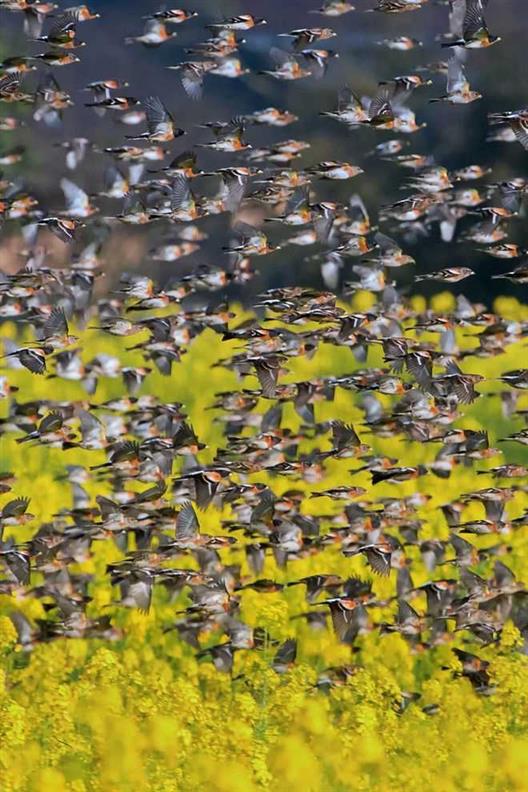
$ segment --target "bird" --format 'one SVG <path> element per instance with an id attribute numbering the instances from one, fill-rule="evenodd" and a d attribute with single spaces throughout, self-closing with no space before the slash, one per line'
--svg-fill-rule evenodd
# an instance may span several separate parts
<path id="1" fill-rule="evenodd" d="M 516 111 L 511 111 L 499 113 L 490 113 L 488 117 L 490 124 L 506 124 L 512 131 L 515 137 L 524 148 L 528 150 L 528 109 L 523 109 Z"/>
<path id="2" fill-rule="evenodd" d="M 470 85 L 465 75 L 463 63 L 455 55 L 450 58 L 448 64 L 446 94 L 442 97 L 430 99 L 429 102 L 445 102 L 456 105 L 461 104 L 468 104 L 482 98 L 481 94 L 471 89 Z"/>
<path id="3" fill-rule="evenodd" d="M 464 13 L 460 38 L 456 38 L 452 41 L 442 43 L 442 47 L 461 47 L 475 49 L 486 48 L 499 42 L 502 38 L 490 34 L 483 17 L 484 9 L 490 0 L 454 0 L 454 13 L 461 11 Z"/>
<path id="4" fill-rule="evenodd" d="M 240 15 L 226 18 L 221 21 L 209 24 L 208 27 L 212 30 L 229 30 L 242 31 L 249 30 L 260 25 L 266 25 L 267 21 L 263 18 L 248 14 L 242 14 Z"/>
<path id="5" fill-rule="evenodd" d="M 125 38 L 125 44 L 129 44 L 140 43 L 144 46 L 149 48 L 153 47 L 157 47 L 176 37 L 177 33 L 167 29 L 166 21 L 155 18 L 148 18 L 145 20 L 143 33 L 137 36 L 130 36 Z"/>
<path id="6" fill-rule="evenodd" d="M 67 205 L 64 215 L 68 218 L 80 219 L 89 217 L 98 211 L 97 207 L 90 203 L 90 199 L 86 192 L 80 188 L 77 184 L 66 178 L 61 178 L 60 185 L 66 199 Z"/>
<path id="7" fill-rule="evenodd" d="M 174 120 L 158 96 L 149 96 L 143 102 L 146 114 L 146 119 L 148 131 L 140 135 L 132 136 L 125 136 L 131 140 L 139 140 L 146 139 L 151 142 L 160 143 L 166 143 L 186 133 L 183 130 L 175 127 Z"/>
<path id="8" fill-rule="evenodd" d="M 43 347 L 26 347 L 10 352 L 3 356 L 5 358 L 16 358 L 22 366 L 34 374 L 42 375 L 47 371 L 46 360 L 47 356 L 54 350 L 51 346 L 44 345 Z"/>
<path id="9" fill-rule="evenodd" d="M 281 81 L 293 81 L 308 77 L 313 72 L 309 69 L 303 68 L 295 55 L 287 52 L 276 47 L 272 47 L 269 53 L 276 66 L 274 69 L 266 69 L 261 71 L 261 74 L 269 76 Z"/>
<path id="10" fill-rule="evenodd" d="M 467 267 L 451 267 L 435 272 L 415 276 L 415 280 L 418 282 L 424 280 L 433 280 L 451 283 L 455 283 L 475 274 L 471 268 Z"/>
<path id="11" fill-rule="evenodd" d="M 168 9 L 164 8 L 146 16 L 145 19 L 156 19 L 161 20 L 167 24 L 181 24 L 199 15 L 198 12 L 185 9 L 173 8 L 175 9 Z"/>
<path id="12" fill-rule="evenodd" d="M 293 39 L 292 44 L 294 50 L 301 51 L 305 49 L 307 45 L 309 45 L 321 40 L 327 40 L 336 36 L 336 32 L 330 28 L 321 28 L 303 28 L 291 30 L 289 33 L 280 33 L 279 36 L 291 38 Z"/>

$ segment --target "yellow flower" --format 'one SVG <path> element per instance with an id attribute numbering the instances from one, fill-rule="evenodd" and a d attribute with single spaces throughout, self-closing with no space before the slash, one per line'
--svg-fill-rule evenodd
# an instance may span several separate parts
<path id="1" fill-rule="evenodd" d="M 17 641 L 17 632 L 10 618 L 6 616 L 0 616 L 0 655 L 8 653 L 14 649 Z"/>

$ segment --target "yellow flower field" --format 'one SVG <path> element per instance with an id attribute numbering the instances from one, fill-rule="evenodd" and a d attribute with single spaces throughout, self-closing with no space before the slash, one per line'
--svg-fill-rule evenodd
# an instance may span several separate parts
<path id="1" fill-rule="evenodd" d="M 352 647 L 337 640 L 331 628 L 315 630 L 295 616 L 307 610 L 303 585 L 264 593 L 248 589 L 239 591 L 241 621 L 265 629 L 276 643 L 236 653 L 232 673 L 222 673 L 181 638 L 174 626 L 178 614 L 189 605 L 185 591 L 172 601 L 164 587 L 156 585 L 149 613 L 120 606 L 105 568 L 126 556 L 111 538 L 93 542 L 90 557 L 70 565 L 70 573 L 90 575 L 87 616 L 109 615 L 112 626 L 107 638 L 56 638 L 22 647 L 10 616 L 15 610 L 34 624 L 46 618 L 45 597 L 31 596 L 31 587 L 0 596 L 0 652 L 2 657 L 0 695 L 0 787 L 3 792 L 138 792 L 292 790 L 345 792 L 349 790 L 420 791 L 432 784 L 439 792 L 525 790 L 528 773 L 528 665 L 520 631 L 508 620 L 497 641 L 483 646 L 464 633 L 450 631 L 448 642 L 417 649 L 401 635 L 372 629 L 357 637 Z M 140 392 L 155 394 L 164 401 L 181 401 L 199 439 L 207 445 L 199 459 L 208 463 L 225 441 L 217 410 L 209 410 L 216 393 L 237 387 L 235 373 L 214 364 L 241 345 L 207 330 L 193 341 L 169 379 L 152 372 Z M 0 506 L 15 496 L 30 496 L 33 519 L 24 526 L 6 527 L 4 539 L 14 536 L 18 544 L 31 538 L 37 528 L 70 503 L 69 487 L 61 478 L 66 464 L 93 465 L 106 461 L 104 452 L 17 444 L 13 433 L 2 434 L 2 467 L 17 474 L 13 492 L 2 496 Z M 438 507 L 463 493 L 493 484 L 492 477 L 474 472 L 493 463 L 485 461 L 474 466 L 459 466 L 447 480 L 428 476 L 396 485 L 384 482 L 373 491 L 366 471 L 353 479 L 376 498 L 408 496 L 417 491 L 432 496 L 418 511 L 424 537 L 447 538 L 448 532 Z M 376 598 L 386 601 L 374 610 L 375 623 L 390 622 L 394 615 L 393 578 L 373 576 L 360 555 L 345 558 L 337 545 L 318 553 L 305 555 L 280 568 L 268 554 L 261 576 L 282 584 L 321 572 L 371 579 Z M 490 392 L 464 411 L 464 427 L 488 429 L 491 445 L 514 429 L 510 419 L 503 417 L 493 377 L 522 363 L 525 344 L 521 339 L 498 358 L 466 360 L 488 379 L 480 392 Z M 316 405 L 317 421 L 336 416 L 354 423 L 376 452 L 394 456 L 408 466 L 432 461 L 437 448 L 366 434 L 356 394 L 337 388 L 334 402 Z M 354 459 L 326 460 L 324 478 L 317 484 L 261 471 L 248 477 L 268 484 L 278 496 L 294 487 L 304 489 L 303 515 L 340 513 L 330 500 L 308 498 L 309 492 L 343 484 Z M 349 350 L 322 344 L 312 359 L 289 359 L 284 382 L 346 372 L 359 367 Z M 79 383 L 34 377 L 27 371 L 12 371 L 9 379 L 28 398 L 87 399 Z M 479 550 L 499 542 L 510 547 L 506 562 L 520 581 L 526 569 L 527 529 L 522 527 L 504 535 L 470 537 Z M 82 345 L 85 356 L 107 352 L 118 356 L 123 364 L 140 365 L 142 356 L 125 350 L 126 342 L 95 331 L 83 330 Z M 485 695 L 476 692 L 451 647 L 464 648 L 488 661 L 489 689 Z M 295 636 L 298 642 L 297 660 L 286 673 L 277 673 L 272 666 L 277 644 Z M 202 531 L 225 536 L 222 521 L 232 515 L 228 504 L 221 512 L 212 506 L 198 513 Z M 94 401 L 100 404 L 121 394 L 121 379 L 101 379 Z M 220 551 L 224 563 L 240 564 L 242 579 L 252 579 L 245 555 L 235 546 Z M 324 669 L 346 666 L 349 670 L 343 684 L 324 686 Z M 412 546 L 414 584 L 417 588 L 431 577 Z M 528 315 L 514 300 L 501 300 L 500 311 L 515 320 Z M 301 420 L 288 405 L 283 423 L 296 432 Z M 528 498 L 523 491 L 516 496 L 514 519 L 527 510 Z M 86 486 L 92 498 L 108 492 L 103 482 L 92 480 Z M 508 461 L 523 462 L 523 449 L 508 446 Z M 456 570 L 439 566 L 432 576 L 456 577 Z M 219 635 L 201 636 L 201 648 L 218 643 Z M 450 306 L 448 294 L 435 300 L 436 311 Z M 490 560 L 485 558 L 474 571 L 489 574 Z M 412 599 L 414 609 L 424 610 L 423 593 Z M 177 564 L 196 568 L 190 554 Z M 38 588 L 42 575 L 32 574 L 31 586 Z M 352 307 L 365 309 L 365 294 Z M 479 514 L 476 503 L 466 514 Z M 522 395 L 517 409 L 528 403 Z"/>

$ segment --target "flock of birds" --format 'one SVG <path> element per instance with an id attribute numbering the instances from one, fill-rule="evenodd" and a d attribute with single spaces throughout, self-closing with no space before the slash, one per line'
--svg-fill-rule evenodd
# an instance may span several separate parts
<path id="1" fill-rule="evenodd" d="M 294 585 L 305 586 L 308 609 L 297 616 L 315 630 L 326 629 L 329 617 L 338 640 L 356 649 L 357 637 L 374 630 L 400 633 L 417 652 L 450 641 L 476 691 L 491 692 L 486 661 L 460 646 L 495 644 L 510 617 L 528 641 L 528 593 L 508 567 L 505 536 L 526 529 L 528 514 L 512 519 L 508 505 L 524 495 L 527 467 L 503 461 L 477 472 L 496 478 L 495 484 L 466 494 L 442 507 L 450 538 L 424 538 L 422 513 L 430 499 L 422 487 L 410 496 L 376 497 L 376 484 L 449 478 L 458 469 L 502 457 L 502 451 L 491 447 L 487 433 L 453 426 L 479 394 L 480 375 L 464 373 L 464 359 L 495 357 L 528 335 L 528 322 L 506 320 L 460 295 L 453 313 L 416 312 L 390 278 L 395 269 L 416 263 L 394 240 L 437 233 L 449 243 L 463 218 L 473 218 L 463 236 L 497 259 L 520 259 L 525 251 L 508 240 L 508 225 L 522 214 L 527 178 L 484 183 L 489 171 L 475 163 L 451 173 L 430 156 L 405 152 L 406 136 L 422 129 L 408 101 L 431 82 L 426 73 L 447 75 L 447 92 L 433 101 L 468 103 L 479 98 L 465 76 L 467 51 L 498 43 L 483 19 L 487 0 L 450 0 L 447 61 L 381 83 L 373 99 L 358 98 L 351 87 L 341 89 L 335 110 L 322 112 L 329 123 L 391 131 L 397 136 L 374 145 L 372 155 L 409 169 L 408 195 L 381 210 L 375 227 L 359 194 L 346 205 L 314 198 L 313 182 L 352 179 L 363 170 L 351 162 L 326 161 L 301 169 L 294 164 L 309 143 L 292 138 L 257 149 L 246 142 L 254 125 L 283 128 L 298 120 L 289 110 L 270 107 L 233 119 L 206 123 L 212 137 L 207 147 L 228 156 L 214 172 L 197 170 L 197 145 L 170 159 L 171 142 L 184 134 L 158 95 L 136 99 L 125 94 L 126 84 L 105 75 L 86 86 L 91 98 L 86 104 L 100 117 L 118 117 L 129 132 L 104 150 L 83 137 L 62 141 L 70 177 L 59 180 L 66 204 L 64 211 L 49 215 L 18 179 L 0 179 L 0 217 L 9 233 L 19 228 L 25 239 L 25 266 L 0 281 L 0 316 L 34 332 L 32 342 L 4 339 L 0 395 L 8 400 L 8 415 L 0 421 L 1 434 L 14 434 L 18 443 L 62 450 L 73 502 L 47 523 L 36 526 L 28 497 L 7 497 L 0 512 L 1 593 L 42 598 L 49 616 L 35 625 L 14 608 L 12 616 L 24 649 L 58 636 L 115 638 L 120 634 L 108 615 L 88 616 L 91 576 L 73 571 L 72 566 L 89 558 L 94 542 L 112 539 L 125 556 L 106 570 L 123 606 L 149 611 L 154 587 L 164 587 L 174 600 L 185 590 L 190 602 L 170 628 L 222 671 L 232 671 L 235 653 L 276 644 L 273 636 L 240 620 L 240 602 L 248 588 L 264 596 Z M 83 45 L 77 29 L 98 17 L 84 5 L 61 10 L 52 2 L 0 0 L 0 11 L 19 12 L 28 38 L 47 46 L 42 54 L 9 57 L 0 64 L 0 99 L 14 114 L 0 117 L 0 131 L 17 129 L 29 112 L 33 122 L 56 129 L 73 101 L 55 77 L 56 69 L 76 62 Z M 240 347 L 217 363 L 242 378 L 255 374 L 259 385 L 217 394 L 213 407 L 225 428 L 224 445 L 209 465 L 199 462 L 203 445 L 181 405 L 139 392 L 154 368 L 168 378 L 194 338 L 207 328 Z M 223 264 L 203 264 L 161 288 L 147 275 L 124 274 L 116 292 L 95 298 L 105 244 L 121 224 L 152 224 L 160 231 L 151 259 L 171 263 L 196 251 L 205 237 L 201 219 L 223 212 L 230 221 Z M 185 299 L 253 279 L 255 259 L 290 245 L 317 246 L 325 292 L 292 285 L 261 294 L 256 318 L 235 322 L 225 302 L 189 306 Z M 239 39 L 266 21 L 244 14 L 208 25 L 210 37 L 187 51 L 192 59 L 173 66 L 189 100 L 200 101 L 213 75 L 242 79 L 247 72 L 238 55 Z M 286 81 L 324 77 L 335 52 L 320 45 L 336 35 L 330 27 L 309 27 L 282 33 L 287 47 L 269 52 L 274 64 L 262 77 Z M 363 556 L 372 574 L 394 578 L 394 596 L 381 602 L 367 578 L 342 578 L 330 571 L 292 579 L 296 559 L 320 555 L 321 563 L 336 546 L 345 557 Z M 292 382 L 281 381 L 291 359 L 312 356 L 321 344 L 348 348 L 362 367 L 350 374 Z M 126 366 L 107 353 L 86 360 L 71 325 L 123 337 L 144 334 L 132 347 L 143 357 L 142 366 Z M 9 372 L 20 367 L 38 375 L 82 383 L 86 400 L 20 399 Z M 175 37 L 174 27 L 197 15 L 192 11 L 165 8 L 151 14 L 129 44 L 156 48 Z M 376 439 L 396 437 L 411 445 L 429 443 L 440 449 L 431 464 L 411 466 L 375 453 Z M 347 390 L 364 413 L 360 431 L 340 420 L 318 421 L 318 402 L 332 402 L 337 389 Z M 492 138 L 528 145 L 528 109 L 490 115 Z M 79 185 L 74 173 L 88 156 L 109 158 L 103 189 L 91 196 Z M 528 369 L 516 369 L 500 376 L 504 414 L 524 416 L 516 407 L 516 395 L 528 388 Z M 355 279 L 344 283 L 345 294 L 367 289 L 376 299 L 367 311 L 350 313 L 336 300 L 348 259 Z M 341 486 L 319 490 L 328 459 L 352 461 Z M 93 402 L 100 378 L 122 377 L 125 395 L 104 403 Z M 213 536 L 201 531 L 199 511 L 212 505 L 229 513 Z M 297 645 L 293 638 L 278 646 L 271 665 L 280 674 L 295 661 Z M 389 14 L 418 10 L 427 0 L 379 0 L 373 10 Z M 106 451 L 107 462 L 90 466 L 68 465 L 68 450 Z M 340 513 L 305 514 L 306 484 L 312 496 L 340 503 Z M 474 274 L 467 266 L 457 266 L 414 278 L 454 283 Z M 346 682 L 354 665 L 326 669 L 317 683 L 324 688 Z M 67 265 L 56 265 L 46 245 L 50 231 L 70 250 Z M 329 20 L 354 9 L 345 0 L 327 0 L 317 13 Z M 292 403 L 302 423 L 297 433 L 281 425 L 284 405 Z M 291 477 L 292 487 L 280 495 L 257 477 Z M 399 36 L 380 43 L 393 50 L 408 50 L 421 42 Z M 500 275 L 520 284 L 528 282 L 528 268 L 523 263 Z M 456 329 L 472 330 L 477 346 L 459 350 Z M 200 191 L 200 181 L 216 177 L 220 188 L 212 197 Z M 291 234 L 278 246 L 267 239 L 279 223 Z M 1 493 L 16 489 L 17 473 L 0 476 Z M 19 148 L 0 154 L 2 168 L 21 160 Z M 412 570 L 422 563 L 432 580 L 416 586 Z M 17 542 L 17 528 L 34 524 L 34 536 L 26 543 Z M 368 366 L 369 350 L 382 348 L 384 366 Z M 84 485 L 98 481 L 107 493 L 92 500 Z M 392 622 L 377 622 L 374 614 L 394 603 Z M 483 508 L 480 519 L 466 520 L 465 509 L 476 502 Z M 269 557 L 274 559 L 278 580 L 261 576 Z M 528 445 L 528 428 L 502 439 Z M 28 73 L 39 70 L 36 91 L 26 88 Z M 306 438 L 315 446 L 308 455 L 298 450 Z M 497 543 L 481 547 L 481 536 L 497 537 Z M 139 493 L 126 487 L 131 481 L 147 485 Z M 490 571 L 483 577 L 473 570 L 481 563 Z M 423 341 L 423 332 L 437 336 L 437 342 Z"/>

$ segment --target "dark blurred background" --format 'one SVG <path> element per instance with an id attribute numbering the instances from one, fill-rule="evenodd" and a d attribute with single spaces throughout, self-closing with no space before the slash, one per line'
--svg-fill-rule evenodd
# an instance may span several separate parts
<path id="1" fill-rule="evenodd" d="M 145 127 L 122 127 L 109 112 L 102 119 L 83 105 L 90 95 L 81 89 L 90 81 L 106 78 L 127 79 L 129 86 L 123 93 L 139 98 L 158 93 L 188 135 L 170 144 L 171 156 L 211 137 L 210 132 L 196 127 L 204 121 L 224 120 L 273 105 L 297 114 L 300 120 L 287 128 L 249 127 L 247 137 L 253 147 L 294 137 L 311 143 L 293 167 L 306 167 L 327 159 L 344 160 L 363 167 L 365 173 L 347 182 L 313 181 L 319 198 L 346 202 L 353 192 L 362 195 L 375 225 L 379 206 L 403 198 L 402 185 L 412 172 L 367 155 L 379 143 L 396 135 L 367 128 L 352 129 L 318 113 L 335 109 L 338 89 L 347 83 L 358 95 L 374 93 L 378 81 L 416 72 L 416 68 L 449 57 L 449 51 L 441 49 L 436 37 L 448 32 L 448 6 L 430 1 L 418 12 L 400 14 L 364 13 L 375 0 L 356 0 L 356 10 L 335 19 L 311 13 L 319 0 L 245 0 L 241 3 L 192 0 L 183 5 L 199 12 L 197 17 L 173 28 L 179 37 L 156 49 L 124 44 L 125 37 L 142 33 L 143 17 L 161 7 L 151 0 L 92 0 L 90 8 L 101 13 L 101 19 L 78 26 L 78 36 L 88 44 L 78 51 L 81 63 L 53 70 L 54 75 L 76 104 L 65 113 L 62 126 L 54 130 L 36 122 L 22 105 L 0 104 L 0 114 L 20 114 L 28 125 L 17 133 L 0 133 L 1 152 L 21 142 L 28 148 L 21 163 L 10 168 L 8 175 L 19 174 L 49 212 L 64 207 L 59 181 L 64 174 L 91 193 L 101 189 L 107 156 L 90 152 L 75 174 L 66 169 L 63 150 L 53 144 L 81 135 L 100 145 L 122 145 L 125 135 Z M 445 76 L 433 74 L 433 85 L 415 93 L 408 104 L 427 128 L 406 137 L 408 152 L 429 153 L 449 169 L 476 163 L 491 166 L 490 181 L 528 175 L 528 153 L 517 143 L 486 143 L 487 113 L 527 106 L 528 0 L 491 0 L 485 16 L 490 30 L 504 39 L 491 49 L 468 52 L 466 68 L 471 87 L 484 95 L 484 99 L 464 107 L 429 103 L 427 99 L 445 94 Z M 241 12 L 265 17 L 269 24 L 241 34 L 247 41 L 240 46 L 241 61 L 252 72 L 235 80 L 214 76 L 206 78 L 204 100 L 195 104 L 184 94 L 177 73 L 163 67 L 188 59 L 184 49 L 208 38 L 207 24 Z M 398 284 L 428 294 L 442 290 L 442 284 L 412 284 L 412 275 L 450 266 L 470 265 L 478 274 L 452 289 L 489 304 L 496 292 L 522 296 L 523 287 L 490 278 L 491 274 L 512 269 L 512 262 L 503 262 L 477 252 L 474 244 L 440 242 L 436 224 L 429 238 L 403 248 L 417 259 L 417 266 L 394 271 Z M 195 255 L 167 265 L 149 261 L 148 253 L 161 231 L 158 223 L 137 229 L 119 228 L 118 239 L 110 242 L 103 255 L 108 284 L 123 270 L 145 271 L 160 279 L 207 261 L 222 264 L 222 246 L 230 239 L 227 214 L 200 221 L 210 238 Z M 288 49 L 288 39 L 276 37 L 278 33 L 309 26 L 330 26 L 338 37 L 316 45 L 338 51 L 324 79 L 280 82 L 258 74 L 258 70 L 272 67 L 268 52 L 273 45 Z M 267 287 L 294 283 L 322 286 L 318 263 L 312 257 L 318 248 L 288 248 L 254 262 L 260 273 L 244 290 L 249 296 Z M 0 54 L 2 58 L 45 51 L 43 43 L 29 42 L 22 32 L 22 15 L 0 10 Z M 11 270 L 19 265 L 20 231 L 15 222 L 6 223 L 0 233 L 0 268 Z M 243 152 L 236 156 L 199 149 L 198 168 L 209 170 L 244 161 Z M 377 44 L 382 38 L 409 34 L 424 43 L 408 52 L 392 51 Z M 512 221 L 510 240 L 528 244 L 525 216 Z M 270 231 L 271 243 L 284 238 L 283 229 L 275 225 Z M 102 214 L 121 211 L 116 203 L 102 203 Z M 40 73 L 32 73 L 23 84 L 33 90 Z M 75 250 L 87 241 L 81 236 Z"/>

